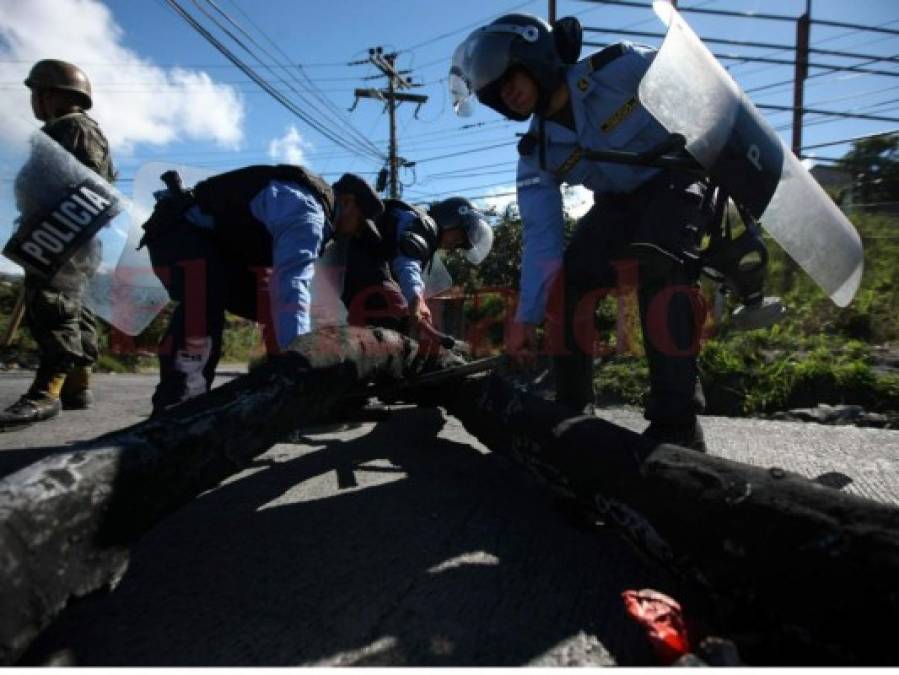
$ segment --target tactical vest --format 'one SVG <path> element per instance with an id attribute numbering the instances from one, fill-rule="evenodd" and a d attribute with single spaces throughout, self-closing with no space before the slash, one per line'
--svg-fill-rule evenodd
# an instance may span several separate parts
<path id="1" fill-rule="evenodd" d="M 384 201 L 385 213 L 375 222 L 382 237 L 382 244 L 386 258 L 392 260 L 401 253 L 410 257 L 420 260 L 423 264 L 430 262 L 438 248 L 439 240 L 439 230 L 433 219 L 423 209 L 396 199 L 388 199 Z M 417 242 L 418 255 L 410 255 L 411 249 L 398 240 L 397 236 L 398 218 L 394 210 L 411 212 L 417 217 L 403 234 L 403 239 Z"/>
<path id="2" fill-rule="evenodd" d="M 294 183 L 310 191 L 322 207 L 327 221 L 333 221 L 335 206 L 335 198 L 330 185 L 317 175 L 300 166 L 290 165 L 254 165 L 212 177 L 197 184 L 194 189 L 196 201 L 201 210 L 214 218 L 216 236 L 224 250 L 250 265 L 272 266 L 272 239 L 267 227 L 253 216 L 250 207 L 252 201 L 267 184 L 274 180 Z"/>

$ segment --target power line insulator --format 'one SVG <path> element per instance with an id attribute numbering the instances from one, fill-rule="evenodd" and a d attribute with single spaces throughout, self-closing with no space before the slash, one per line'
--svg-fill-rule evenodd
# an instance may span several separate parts
<path id="1" fill-rule="evenodd" d="M 380 170 L 377 176 L 376 183 L 376 192 L 382 192 L 386 189 L 387 185 L 388 175 L 388 169 L 385 167 Z"/>

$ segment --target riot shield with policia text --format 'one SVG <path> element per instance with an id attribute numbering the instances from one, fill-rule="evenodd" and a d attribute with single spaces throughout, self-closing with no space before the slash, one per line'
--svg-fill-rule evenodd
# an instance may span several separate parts
<path id="1" fill-rule="evenodd" d="M 101 177 L 81 163 L 54 140 L 41 131 L 27 135 L 3 136 L 3 164 L 18 172 L 13 185 L 15 206 L 19 212 L 12 235 L 3 249 L 3 255 L 23 267 L 29 274 L 39 277 L 57 289 L 81 297 L 84 304 L 103 320 L 129 335 L 138 335 L 164 306 L 167 299 L 164 288 L 153 276 L 148 256 L 133 260 L 127 269 L 120 265 L 127 244 L 141 221 L 132 202 Z"/>
<path id="2" fill-rule="evenodd" d="M 671 4 L 665 0 L 654 0 L 653 9 L 668 26 L 666 38 L 639 86 L 639 101 L 668 131 L 686 138 L 686 150 L 733 199 L 750 214 L 830 297 L 839 307 L 850 304 L 860 284 L 863 268 L 863 251 L 860 237 L 853 226 L 766 121 L 732 78 L 703 44 Z"/>
<path id="3" fill-rule="evenodd" d="M 99 230 L 122 211 L 121 205 L 112 187 L 90 171 L 77 171 L 83 165 L 42 132 L 31 137 L 31 153 L 15 180 L 15 196 L 20 215 L 13 233 L 3 250 L 5 256 L 20 265 L 31 274 L 37 276 L 60 289 L 80 294 L 84 289 L 73 285 L 76 262 L 95 257 L 83 249 Z M 91 275 L 94 271 L 88 266 L 81 269 L 82 277 Z"/>

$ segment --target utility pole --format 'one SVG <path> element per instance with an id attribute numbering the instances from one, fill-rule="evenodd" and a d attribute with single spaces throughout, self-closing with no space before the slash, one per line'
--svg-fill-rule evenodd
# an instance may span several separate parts
<path id="1" fill-rule="evenodd" d="M 369 49 L 369 59 L 361 63 L 371 63 L 383 74 L 375 77 L 387 77 L 387 89 L 355 89 L 355 101 L 350 111 L 355 109 L 360 98 L 370 98 L 384 101 L 389 115 L 389 142 L 386 186 L 379 175 L 378 188 L 381 192 L 386 188 L 390 198 L 396 199 L 400 197 L 399 168 L 414 166 L 414 163 L 398 156 L 398 145 L 396 129 L 396 108 L 403 102 L 417 103 L 415 114 L 416 118 L 422 105 L 428 100 L 428 96 L 398 91 L 420 85 L 413 84 L 411 79 L 404 76 L 410 71 L 397 71 L 395 64 L 397 53 L 384 53 L 382 46 Z"/>
<path id="2" fill-rule="evenodd" d="M 795 155 L 800 156 L 802 145 L 804 94 L 804 82 L 808 75 L 808 66 L 809 56 L 811 0 L 806 0 L 806 12 L 797 20 L 796 45 L 796 56 L 794 82 L 793 118 L 792 129 L 792 150 Z"/>

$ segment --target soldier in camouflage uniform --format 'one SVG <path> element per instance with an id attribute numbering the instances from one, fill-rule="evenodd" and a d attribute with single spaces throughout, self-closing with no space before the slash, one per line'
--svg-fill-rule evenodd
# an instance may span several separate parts
<path id="1" fill-rule="evenodd" d="M 26 319 L 40 352 L 40 363 L 31 387 L 18 401 L 0 414 L 0 429 L 14 428 L 56 416 L 63 409 L 82 409 L 91 406 L 92 396 L 89 386 L 90 369 L 99 356 L 95 316 L 81 302 L 88 278 L 93 274 L 99 259 L 98 242 L 91 241 L 81 249 L 51 281 L 25 273 Z M 115 181 L 115 171 L 109 153 L 108 142 L 95 121 L 84 112 L 92 106 L 90 82 L 84 72 L 75 65 L 57 60 L 42 60 L 34 65 L 24 83 L 31 89 L 32 108 L 36 118 L 45 123 L 42 130 L 85 165 L 110 182 Z M 16 182 L 19 211 L 27 214 L 29 193 L 35 190 L 34 169 L 25 165 Z"/>

